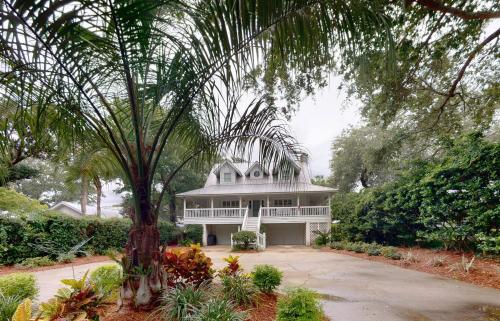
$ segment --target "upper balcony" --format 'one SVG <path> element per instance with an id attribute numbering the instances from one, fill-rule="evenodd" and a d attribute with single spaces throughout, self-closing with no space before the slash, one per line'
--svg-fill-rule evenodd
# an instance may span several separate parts
<path id="1" fill-rule="evenodd" d="M 293 207 L 260 207 L 259 214 L 262 223 L 299 223 L 308 221 L 312 222 L 319 221 L 330 221 L 330 210 L 329 206 L 295 206 Z M 242 224 L 246 215 L 249 215 L 247 208 L 188 208 L 184 210 L 184 220 L 185 224 Z"/>

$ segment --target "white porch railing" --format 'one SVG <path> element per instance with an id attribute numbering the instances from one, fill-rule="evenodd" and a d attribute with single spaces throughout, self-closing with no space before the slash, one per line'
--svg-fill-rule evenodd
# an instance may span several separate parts
<path id="1" fill-rule="evenodd" d="M 262 216 L 267 217 L 285 217 L 306 216 L 330 216 L 330 208 L 327 206 L 301 206 L 299 207 L 262 207 L 261 210 Z"/>
<path id="2" fill-rule="evenodd" d="M 196 209 L 185 209 L 184 214 L 185 218 L 236 218 L 245 216 L 246 208 L 198 208 Z"/>
<path id="3" fill-rule="evenodd" d="M 259 232 L 260 232 L 260 229 L 262 217 L 262 208 L 260 208 L 258 213 L 258 217 L 256 227 L 256 231 Z"/>
<path id="4" fill-rule="evenodd" d="M 244 217 L 241 227 L 242 228 L 246 227 L 246 226 L 248 219 L 248 207 L 245 211 Z M 241 228 L 239 227 L 238 227 L 239 229 Z"/>

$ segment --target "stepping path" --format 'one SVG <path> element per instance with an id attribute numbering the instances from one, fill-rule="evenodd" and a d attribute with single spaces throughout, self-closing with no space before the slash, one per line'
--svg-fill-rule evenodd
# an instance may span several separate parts
<path id="1" fill-rule="evenodd" d="M 314 289 L 322 294 L 324 311 L 333 321 L 478 321 L 499 320 L 491 317 L 500 312 L 500 290 L 484 288 L 434 275 L 401 268 L 394 266 L 329 252 L 324 252 L 307 247 L 293 246 L 281 246 L 271 247 L 260 253 L 230 253 L 228 247 L 216 246 L 204 248 L 205 253 L 213 259 L 216 269 L 224 265 L 222 258 L 230 255 L 240 255 L 240 260 L 245 270 L 250 271 L 256 264 L 272 264 L 284 271 L 284 286 L 303 286 Z M 48 300 L 61 286 L 59 280 L 65 278 L 80 277 L 86 271 L 111 262 L 111 261 L 83 265 L 39 272 L 35 272 L 40 288 L 40 300 Z"/>

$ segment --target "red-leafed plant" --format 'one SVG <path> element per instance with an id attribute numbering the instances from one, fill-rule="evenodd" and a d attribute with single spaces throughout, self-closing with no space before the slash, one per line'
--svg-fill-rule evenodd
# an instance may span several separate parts
<path id="1" fill-rule="evenodd" d="M 224 261 L 228 263 L 229 264 L 219 271 L 221 275 L 228 275 L 232 276 L 237 274 L 242 270 L 241 266 L 239 262 L 239 256 L 235 256 L 229 255 L 229 257 L 225 258 L 223 258 Z"/>
<path id="2" fill-rule="evenodd" d="M 200 245 L 192 245 L 188 248 L 173 248 L 164 252 L 163 257 L 163 263 L 164 269 L 167 274 L 167 281 L 169 286 L 175 286 L 179 284 L 194 284 L 198 285 L 205 281 L 213 279 L 212 260 L 201 251 Z"/>

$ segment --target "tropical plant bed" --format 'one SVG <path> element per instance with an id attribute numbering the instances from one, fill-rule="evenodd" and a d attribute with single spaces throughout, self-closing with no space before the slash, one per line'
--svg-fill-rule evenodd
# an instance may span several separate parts
<path id="1" fill-rule="evenodd" d="M 75 258 L 72 262 L 66 263 L 55 263 L 54 265 L 29 268 L 20 267 L 15 265 L 7 266 L 0 266 L 0 275 L 2 275 L 19 272 L 34 272 L 47 270 L 56 269 L 69 266 L 75 266 L 93 263 L 109 261 L 110 257 L 103 255 L 99 255 L 95 256 L 81 257 Z"/>
<path id="2" fill-rule="evenodd" d="M 435 250 L 419 248 L 405 248 L 403 247 L 397 248 L 398 252 L 404 255 L 410 251 L 417 258 L 412 263 L 404 260 L 395 260 L 381 256 L 370 256 L 365 253 L 357 253 L 352 251 L 332 249 L 324 247 L 320 250 L 348 255 L 373 261 L 381 262 L 423 272 L 434 274 L 466 282 L 485 287 L 500 289 L 500 258 L 483 258 L 475 257 L 471 270 L 467 273 L 459 270 L 457 267 L 461 264 L 463 255 L 467 262 L 470 262 L 474 254 L 442 250 Z M 442 262 L 437 266 L 432 262 L 439 258 Z"/>
<path id="3" fill-rule="evenodd" d="M 251 308 L 239 307 L 238 310 L 245 311 L 248 315 L 247 321 L 271 321 L 276 319 L 276 311 L 277 295 L 273 294 L 259 294 L 258 303 L 256 306 Z M 146 320 L 167 321 L 156 316 L 152 317 L 151 315 L 151 311 L 140 311 L 134 310 L 127 305 L 117 311 L 116 306 L 109 306 L 104 317 L 99 320 L 104 321 L 142 321 Z"/>

